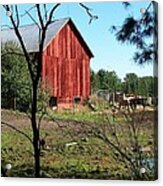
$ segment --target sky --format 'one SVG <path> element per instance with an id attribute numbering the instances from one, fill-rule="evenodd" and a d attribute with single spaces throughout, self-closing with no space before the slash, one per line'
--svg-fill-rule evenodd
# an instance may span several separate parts
<path id="1" fill-rule="evenodd" d="M 132 45 L 121 44 L 117 41 L 113 33 L 109 32 L 112 25 L 122 25 L 123 21 L 128 15 L 132 15 L 138 18 L 141 16 L 140 9 L 148 7 L 149 1 L 139 1 L 135 2 L 131 2 L 131 7 L 127 10 L 122 6 L 122 2 L 108 2 L 88 3 L 84 3 L 92 9 L 92 14 L 97 15 L 98 19 L 94 21 L 90 24 L 88 24 L 89 20 L 89 16 L 86 14 L 85 10 L 80 7 L 78 3 L 62 3 L 55 13 L 54 18 L 56 19 L 68 17 L 71 17 L 78 29 L 90 48 L 94 55 L 94 58 L 91 59 L 91 68 L 96 72 L 100 69 L 104 69 L 110 71 L 114 70 L 121 79 L 125 78 L 126 73 L 130 73 L 132 72 L 136 73 L 140 77 L 149 75 L 153 75 L 153 64 L 146 64 L 142 66 L 135 63 L 132 59 L 133 55 L 135 51 L 135 47 L 131 46 Z M 2 21 L 1 25 L 8 25 L 11 23 L 2 8 Z M 25 10 L 28 10 L 33 4 L 24 4 L 19 6 L 20 14 L 23 14 Z M 21 22 L 22 25 L 28 24 L 32 23 L 28 16 L 23 16 Z M 35 17 L 37 12 L 31 11 Z M 48 8 L 52 7 L 49 3 Z"/>

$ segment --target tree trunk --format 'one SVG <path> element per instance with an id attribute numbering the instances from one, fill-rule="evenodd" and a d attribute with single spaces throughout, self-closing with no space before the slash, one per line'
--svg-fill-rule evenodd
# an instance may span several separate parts
<path id="1" fill-rule="evenodd" d="M 35 171 L 35 177 L 38 178 L 40 177 L 40 155 L 39 140 L 39 135 L 34 133 L 34 142 L 33 140 L 34 146 L 33 144 L 34 150 L 34 157 L 35 165 L 34 163 Z"/>
<path id="2" fill-rule="evenodd" d="M 40 177 L 40 150 L 39 141 L 40 137 L 39 132 L 37 125 L 37 120 L 36 116 L 37 108 L 37 93 L 38 83 L 37 81 L 33 81 L 33 85 L 32 102 L 32 115 L 31 120 L 32 124 L 33 136 L 33 141 L 34 155 L 34 159 L 35 177 Z"/>

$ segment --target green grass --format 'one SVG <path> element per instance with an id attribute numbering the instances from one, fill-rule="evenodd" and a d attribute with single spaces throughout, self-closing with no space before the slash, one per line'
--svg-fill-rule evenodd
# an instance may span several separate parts
<path id="1" fill-rule="evenodd" d="M 42 176 L 48 177 L 73 178 L 73 177 L 80 178 L 110 178 L 106 173 L 112 170 L 112 169 L 116 169 L 123 172 L 123 168 L 118 165 L 120 167 L 116 167 L 116 162 L 113 163 L 109 154 L 110 149 L 103 143 L 99 140 L 90 138 L 88 141 L 83 141 L 83 139 L 77 138 L 76 140 L 78 144 L 70 147 L 66 147 L 66 143 L 73 141 L 68 137 L 61 136 L 61 133 L 58 131 L 48 131 L 49 135 L 47 139 L 47 142 L 50 147 L 50 151 L 42 151 L 41 156 Z M 12 163 L 12 169 L 9 173 L 10 176 L 25 176 L 32 177 L 33 175 L 32 169 L 33 165 L 33 159 L 31 155 L 32 151 L 32 146 L 21 136 L 12 131 L 4 131 L 2 134 L 2 164 Z M 51 136 L 53 136 L 53 140 L 52 141 Z"/>
<path id="2" fill-rule="evenodd" d="M 108 121 L 113 122 L 113 115 L 112 113 L 98 112 L 82 111 L 78 112 L 74 112 L 74 114 L 71 110 L 71 112 L 65 111 L 60 111 L 62 112 L 57 112 L 53 113 L 51 112 L 46 115 L 46 118 L 51 120 L 52 119 L 56 119 L 66 121 L 74 121 L 81 122 L 92 123 L 96 124 L 107 123 Z M 125 122 L 124 118 L 123 116 L 119 116 L 115 118 L 116 122 L 116 123 Z"/>
<path id="3" fill-rule="evenodd" d="M 67 112 L 59 112 L 49 115 L 45 120 L 41 130 L 41 135 L 45 140 L 49 148 L 41 151 L 41 173 L 42 177 L 65 178 L 83 178 L 106 179 L 131 179 L 128 169 L 124 163 L 114 158 L 115 151 L 105 142 L 95 137 L 87 135 L 79 122 L 83 122 L 88 123 L 89 127 L 91 127 L 95 124 L 100 130 L 102 122 L 110 122 L 118 127 L 117 134 L 122 143 L 127 147 L 130 143 L 128 133 L 123 131 L 127 130 L 127 123 L 122 115 L 116 118 L 116 122 L 113 122 L 111 115 L 100 115 L 95 113 L 85 112 L 84 111 L 75 113 Z M 2 167 L 7 163 L 12 163 L 12 169 L 8 173 L 9 176 L 33 177 L 33 166 L 32 145 L 24 137 L 12 130 L 6 127 L 2 129 L 2 145 L 1 149 L 2 153 Z M 141 133 L 139 138 L 141 146 L 147 146 L 151 140 L 153 142 L 153 133 L 151 125 L 153 121 L 151 120 L 150 126 L 146 126 L 144 122 L 140 128 Z M 26 116 L 24 114 L 7 111 L 2 111 L 2 119 L 12 123 L 21 123 L 21 119 L 24 123 L 24 119 Z M 59 121 L 67 125 L 68 127 L 60 128 L 53 124 L 48 122 L 53 117 L 59 119 Z M 32 136 L 30 125 L 23 124 L 15 125 L 31 136 Z M 78 144 L 67 147 L 66 144 L 70 143 L 75 142 Z M 109 137 L 113 137 L 111 133 L 109 133 Z M 30 123 L 26 118 L 25 122 Z M 66 121 L 72 121 L 67 124 Z M 120 130 L 122 126 L 124 130 Z"/>
<path id="4" fill-rule="evenodd" d="M 74 113 L 62 112 L 57 112 L 57 113 L 52 115 L 52 117 L 56 118 L 57 119 L 61 119 L 66 121 L 68 120 L 72 121 L 72 120 L 76 121 L 87 122 L 96 123 L 100 123 L 104 120 L 103 117 L 103 116 L 95 114 L 93 114 L 89 112 L 78 112 Z"/>

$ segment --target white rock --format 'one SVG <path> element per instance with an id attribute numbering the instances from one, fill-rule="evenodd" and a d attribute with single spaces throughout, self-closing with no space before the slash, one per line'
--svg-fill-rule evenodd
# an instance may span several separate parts
<path id="1" fill-rule="evenodd" d="M 70 142 L 72 143 L 67 143 L 66 146 L 67 147 L 75 145 L 77 145 L 77 142 Z"/>

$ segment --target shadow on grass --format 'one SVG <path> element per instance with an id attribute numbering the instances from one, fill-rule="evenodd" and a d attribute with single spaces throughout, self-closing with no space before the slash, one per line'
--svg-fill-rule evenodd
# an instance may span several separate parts
<path id="1" fill-rule="evenodd" d="M 109 169 L 105 169 L 101 170 L 100 166 L 98 169 L 98 167 L 94 170 L 86 170 L 88 171 L 76 170 L 79 168 L 75 167 L 69 167 L 69 169 L 61 167 L 62 168 L 56 168 L 42 167 L 41 171 L 40 172 L 40 177 L 43 178 L 70 179 L 103 179 L 107 180 L 111 179 L 114 180 L 118 179 L 120 180 L 124 179 L 127 180 L 131 178 L 129 178 L 124 176 L 119 173 L 117 172 L 119 171 L 113 172 L 116 174 L 112 174 Z M 18 166 L 13 167 L 9 170 L 6 170 L 6 169 L 3 162 L 1 169 L 1 170 L 2 177 L 17 177 L 34 178 L 34 174 L 33 165 L 26 164 Z"/>

